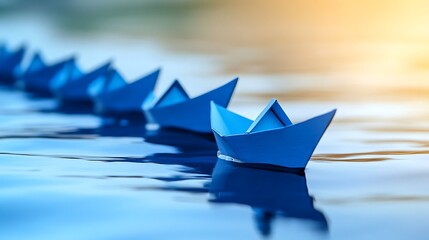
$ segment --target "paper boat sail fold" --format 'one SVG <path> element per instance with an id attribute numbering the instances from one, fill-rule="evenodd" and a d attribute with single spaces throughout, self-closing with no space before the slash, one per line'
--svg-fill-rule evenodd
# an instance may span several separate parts
<path id="1" fill-rule="evenodd" d="M 252 164 L 260 164 L 271 165 L 289 168 L 303 169 L 305 168 L 322 136 L 332 120 L 335 114 L 336 110 L 331 111 L 303 122 L 296 124 L 292 124 L 285 115 L 281 115 L 275 101 L 271 100 L 268 109 L 263 110 L 264 115 L 260 115 L 255 122 L 251 120 L 234 113 L 215 103 L 211 103 L 211 125 L 218 147 L 220 156 L 233 161 Z M 272 118 L 268 121 L 262 120 L 265 118 Z"/>
<path id="2" fill-rule="evenodd" d="M 38 71 L 45 67 L 46 67 L 46 65 L 40 53 L 38 52 L 36 53 L 35 53 L 30 63 L 24 73 L 26 75 L 28 75 Z"/>
<path id="3" fill-rule="evenodd" d="M 91 83 L 88 88 L 88 91 L 90 95 L 94 98 L 110 91 L 112 91 L 122 87 L 126 85 L 127 83 L 126 81 L 121 75 L 115 68 L 111 67 L 106 73 L 104 78 L 99 78 Z"/>
<path id="4" fill-rule="evenodd" d="M 90 85 L 97 80 L 106 78 L 106 75 L 111 65 L 111 61 L 105 63 L 91 71 L 80 76 L 76 78 L 73 78 L 63 84 L 54 87 L 55 96 L 64 103 L 87 103 L 92 104 L 92 98 L 90 94 L 89 89 Z"/>
<path id="5" fill-rule="evenodd" d="M 184 102 L 190 99 L 188 95 L 183 87 L 179 82 L 180 81 L 176 80 L 173 83 L 159 99 L 155 102 L 154 107 L 165 107 L 171 105 L 177 104 L 183 102 Z"/>
<path id="6" fill-rule="evenodd" d="M 157 69 L 151 73 L 133 82 L 128 84 L 117 71 L 111 71 L 108 81 L 104 85 L 104 89 L 101 94 L 94 96 L 95 109 L 98 114 L 105 115 L 119 115 L 137 113 L 142 115 L 142 106 L 146 99 L 151 97 L 160 74 L 161 69 Z"/>
<path id="7" fill-rule="evenodd" d="M 216 103 L 220 106 L 227 107 L 230 101 L 239 78 L 237 78 L 218 88 L 194 98 L 189 98 L 184 90 L 177 81 L 158 99 L 152 107 L 145 108 L 144 112 L 148 121 L 152 123 L 155 123 L 162 127 L 173 128 L 178 128 L 198 132 L 207 133 L 211 132 L 210 125 L 210 102 L 212 101 Z"/>
<path id="8" fill-rule="evenodd" d="M 26 73 L 22 77 L 18 82 L 18 86 L 29 92 L 35 93 L 41 95 L 51 96 L 53 94 L 53 90 L 58 87 L 61 86 L 75 76 L 80 75 L 80 71 L 77 67 L 75 57 L 71 57 L 55 64 L 43 67 L 37 70 L 31 71 Z"/>
<path id="9" fill-rule="evenodd" d="M 8 51 L 7 46 L 2 46 L 0 53 L 0 83 L 8 85 L 13 85 L 22 73 L 22 68 L 21 64 L 24 57 L 26 51 L 26 47 L 24 46 L 19 47 L 16 51 Z"/>
<path id="10" fill-rule="evenodd" d="M 292 123 L 277 101 L 278 100 L 272 99 L 266 107 L 251 125 L 247 131 L 247 133 L 267 130 L 275 128 L 280 128 L 292 125 Z"/>

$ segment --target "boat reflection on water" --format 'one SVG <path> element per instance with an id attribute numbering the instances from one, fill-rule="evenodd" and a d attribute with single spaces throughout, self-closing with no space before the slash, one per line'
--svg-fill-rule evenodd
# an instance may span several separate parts
<path id="1" fill-rule="evenodd" d="M 177 150 L 170 153 L 159 152 L 140 157 L 123 157 L 97 160 L 97 161 L 147 163 L 170 165 L 179 165 L 184 167 L 178 170 L 181 174 L 167 177 L 163 176 L 151 178 L 168 182 L 167 186 L 144 186 L 136 187 L 137 190 L 153 190 L 185 192 L 195 194 L 212 194 L 208 201 L 215 204 L 224 203 L 232 203 L 245 205 L 252 208 L 257 228 L 262 236 L 271 236 L 273 223 L 280 218 L 289 219 L 297 219 L 305 222 L 302 226 L 308 226 L 320 233 L 328 232 L 328 224 L 324 215 L 313 206 L 313 198 L 309 195 L 304 172 L 281 168 L 276 168 L 272 166 L 267 169 L 256 168 L 255 165 L 246 165 L 218 159 L 216 155 L 217 147 L 212 135 L 171 128 L 150 129 L 146 127 L 147 123 L 143 117 L 129 115 L 123 116 L 114 116 L 102 119 L 100 125 L 93 128 L 78 128 L 66 131 L 56 132 L 54 136 L 111 137 L 135 137 L 140 138 L 145 142 L 172 147 Z M 202 186 L 184 186 L 174 183 L 182 180 L 194 180 L 203 181 Z M 68 111 L 78 114 L 84 109 L 68 107 Z"/>
<path id="2" fill-rule="evenodd" d="M 47 107 L 41 107 L 37 109 L 34 109 L 38 112 L 43 113 L 56 113 L 68 115 L 78 115 L 89 114 L 93 114 L 93 106 L 90 104 L 83 102 L 79 102 L 75 103 L 67 102 L 66 103 L 62 102 L 56 102 L 56 103 Z M 33 94 L 29 93 L 31 94 L 28 94 L 29 99 L 34 100 L 47 98 L 42 96 Z"/>
<path id="3" fill-rule="evenodd" d="M 110 137 L 136 137 L 141 138 L 145 142 L 160 145 L 170 146 L 175 148 L 182 153 L 208 153 L 209 156 L 216 158 L 217 147 L 214 138 L 212 134 L 205 134 L 187 131 L 185 130 L 171 128 L 162 128 L 154 130 L 148 129 L 146 126 L 146 121 L 139 116 L 132 116 L 128 115 L 127 118 L 104 118 L 99 126 L 94 128 L 79 128 L 55 133 L 55 135 L 66 136 L 70 137 L 83 136 Z"/>
<path id="4" fill-rule="evenodd" d="M 143 138 L 146 134 L 147 130 L 145 126 L 146 122 L 142 120 L 140 116 L 132 116 L 128 115 L 127 118 L 105 118 L 101 119 L 100 123 L 97 127 L 79 128 L 71 129 L 63 131 L 60 131 L 50 134 L 57 137 L 77 138 L 116 137 L 134 137 Z M 78 113 L 68 111 L 75 109 L 73 108 L 67 109 L 67 110 L 62 108 L 61 111 L 67 111 L 69 112 L 67 114 L 84 114 L 83 112 Z M 61 110 L 57 109 L 55 110 L 42 110 L 45 112 L 59 112 Z M 38 137 L 53 137 L 47 134 Z M 64 112 L 60 112 L 64 114 Z"/>
<path id="5" fill-rule="evenodd" d="M 209 156 L 216 156 L 217 148 L 213 134 L 200 133 L 174 128 L 161 128 L 156 130 L 148 130 L 144 137 L 146 142 L 176 147 L 176 148 L 182 152 L 190 152 L 194 153 L 203 152 L 209 152 Z"/>
<path id="6" fill-rule="evenodd" d="M 240 164 L 219 159 L 213 171 L 212 178 L 212 183 L 210 184 L 211 202 L 218 203 L 236 203 L 250 206 L 253 210 L 256 223 L 258 229 L 263 236 L 269 236 L 272 231 L 272 224 L 275 219 L 280 217 L 304 220 L 315 224 L 310 224 L 310 226 L 315 226 L 315 230 L 324 233 L 328 231 L 328 224 L 326 218 L 321 212 L 314 208 L 313 202 L 313 198 L 309 195 L 304 172 L 290 172 L 267 170 L 244 166 Z"/>

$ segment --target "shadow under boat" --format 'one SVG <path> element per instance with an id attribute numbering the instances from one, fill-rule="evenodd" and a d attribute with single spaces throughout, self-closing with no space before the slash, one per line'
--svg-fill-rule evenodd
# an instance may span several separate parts
<path id="1" fill-rule="evenodd" d="M 144 136 L 144 141 L 150 143 L 165 145 L 175 147 L 184 152 L 204 152 L 209 151 L 211 156 L 216 157 L 217 147 L 213 134 L 201 133 L 189 131 L 181 129 L 173 128 L 162 128 L 155 130 L 147 130 Z"/>
<path id="2" fill-rule="evenodd" d="M 57 102 L 54 106 L 50 107 L 37 109 L 38 112 L 45 113 L 57 113 L 69 115 L 93 114 L 93 108 L 92 106 L 85 103 L 69 103 L 65 104 L 62 102 Z"/>
<path id="3" fill-rule="evenodd" d="M 213 134 L 205 134 L 188 131 L 180 129 L 170 128 L 162 128 L 155 130 L 148 130 L 146 127 L 146 121 L 140 114 L 132 115 L 128 114 L 122 117 L 117 117 L 103 118 L 99 127 L 91 128 L 79 128 L 65 131 L 55 132 L 54 134 L 58 136 L 78 136 L 93 135 L 103 137 L 141 137 L 144 142 L 175 147 L 180 152 L 209 152 L 209 155 L 216 158 L 217 148 Z"/>
<path id="4" fill-rule="evenodd" d="M 257 228 L 263 236 L 269 236 L 272 231 L 272 222 L 277 218 L 290 218 L 308 221 L 317 231 L 328 232 L 328 224 L 324 215 L 314 207 L 313 198 L 309 195 L 306 180 L 305 173 L 285 172 L 283 168 L 278 171 L 260 169 L 219 159 L 213 171 L 212 180 L 209 191 L 212 197 L 210 201 L 214 203 L 233 203 L 246 205 L 252 208 Z"/>
<path id="5" fill-rule="evenodd" d="M 42 113 L 57 113 L 69 115 L 76 115 L 89 114 L 94 115 L 94 107 L 91 103 L 80 101 L 75 102 L 71 101 L 66 102 L 64 101 L 58 101 L 52 106 L 42 108 L 35 110 Z M 98 116 L 103 119 L 103 125 L 109 123 L 129 122 L 134 125 L 138 124 L 142 125 L 147 123 L 143 112 L 129 112 L 125 113 L 112 113 Z M 40 96 L 31 96 L 29 97 L 40 98 Z"/>

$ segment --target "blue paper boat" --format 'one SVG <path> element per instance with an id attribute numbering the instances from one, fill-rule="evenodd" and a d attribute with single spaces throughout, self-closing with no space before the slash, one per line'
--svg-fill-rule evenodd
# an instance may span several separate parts
<path id="1" fill-rule="evenodd" d="M 25 70 L 22 77 L 25 77 L 34 73 L 46 67 L 47 67 L 40 53 L 38 52 L 36 52 L 33 56 L 29 65 L 28 66 Z"/>
<path id="2" fill-rule="evenodd" d="M 26 51 L 26 47 L 24 46 L 21 47 L 14 51 L 8 51 L 8 49 L 4 46 L 2 46 L 0 52 L 0 83 L 8 85 L 13 85 L 18 77 L 20 76 L 22 72 L 22 68 L 21 64 L 24 57 L 24 55 Z"/>
<path id="3" fill-rule="evenodd" d="M 214 103 L 211 104 L 211 120 L 212 128 L 219 149 L 218 156 L 222 159 L 251 164 L 271 165 L 294 169 L 304 169 L 311 157 L 313 152 L 325 131 L 329 125 L 335 114 L 336 110 L 332 111 L 297 124 L 293 124 L 276 100 L 272 99 L 255 121 L 246 118 L 230 111 Z"/>
<path id="4" fill-rule="evenodd" d="M 151 107 L 145 107 L 145 114 L 148 122 L 157 124 L 162 127 L 178 128 L 198 132 L 208 133 L 211 132 L 210 125 L 210 102 L 212 101 L 223 107 L 227 107 L 231 98 L 239 78 L 237 78 L 224 85 L 204 94 L 194 98 L 190 98 L 178 81 L 174 81 L 170 87 L 158 100 L 154 101 Z"/>
<path id="5" fill-rule="evenodd" d="M 104 80 L 107 76 L 108 71 L 112 65 L 110 61 L 106 63 L 93 70 L 76 78 L 71 79 L 60 86 L 56 87 L 54 91 L 55 96 L 63 103 L 79 103 L 92 104 L 92 97 L 89 90 L 91 84 L 100 80 Z"/>
<path id="6" fill-rule="evenodd" d="M 0 61 L 3 65 L 3 62 L 8 55 L 8 50 L 5 44 L 0 44 Z"/>
<path id="7" fill-rule="evenodd" d="M 22 88 L 26 91 L 41 95 L 51 96 L 54 90 L 67 82 L 71 79 L 75 78 L 81 75 L 81 73 L 76 64 L 75 57 L 69 58 L 49 66 L 40 66 L 44 64 L 40 57 L 40 56 L 35 55 L 31 63 L 28 71 L 20 78 L 18 82 L 18 86 Z"/>
<path id="8" fill-rule="evenodd" d="M 91 92 L 94 97 L 95 107 L 96 112 L 101 115 L 118 115 L 137 114 L 142 115 L 142 106 L 146 99 L 151 97 L 160 74 L 160 69 L 158 69 L 153 72 L 129 84 L 124 79 L 116 70 L 111 70 L 105 83 L 100 82 L 92 86 Z"/>
<path id="9" fill-rule="evenodd" d="M 216 165 L 213 170 L 209 191 L 211 195 L 210 201 L 216 203 L 232 203 L 246 205 L 252 208 L 258 229 L 262 235 L 266 236 L 270 235 L 272 224 L 275 218 L 284 218 L 301 220 L 306 222 L 305 225 L 314 224 L 318 230 L 325 231 L 328 229 L 328 224 L 324 215 L 314 207 L 313 199 L 309 194 L 307 186 L 305 174 L 290 173 L 271 171 L 245 167 L 237 163 L 225 161 L 217 161 Z"/>

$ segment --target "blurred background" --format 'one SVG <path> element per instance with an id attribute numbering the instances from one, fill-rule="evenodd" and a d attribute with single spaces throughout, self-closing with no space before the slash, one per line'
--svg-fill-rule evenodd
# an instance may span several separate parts
<path id="1" fill-rule="evenodd" d="M 42 49 L 48 59 L 53 61 L 68 54 L 77 53 L 83 66 L 91 67 L 109 58 L 115 59 L 117 65 L 130 80 L 158 66 L 164 67 L 163 83 L 168 84 L 175 78 L 191 82 L 202 81 L 206 83 L 202 88 L 207 89 L 236 76 L 242 77 L 237 94 L 243 97 L 250 96 L 266 99 L 276 97 L 282 100 L 337 101 L 427 100 L 429 89 L 428 81 L 429 73 L 429 17 L 427 13 L 429 2 L 422 0 L 375 1 L 365 0 L 354 1 L 332 0 L 321 1 L 311 0 L 294 1 L 272 0 L 267 1 L 241 0 L 107 0 L 103 1 L 71 0 L 54 1 L 2 0 L 0 4 L 0 39 L 12 45 L 24 43 L 35 49 Z"/>

